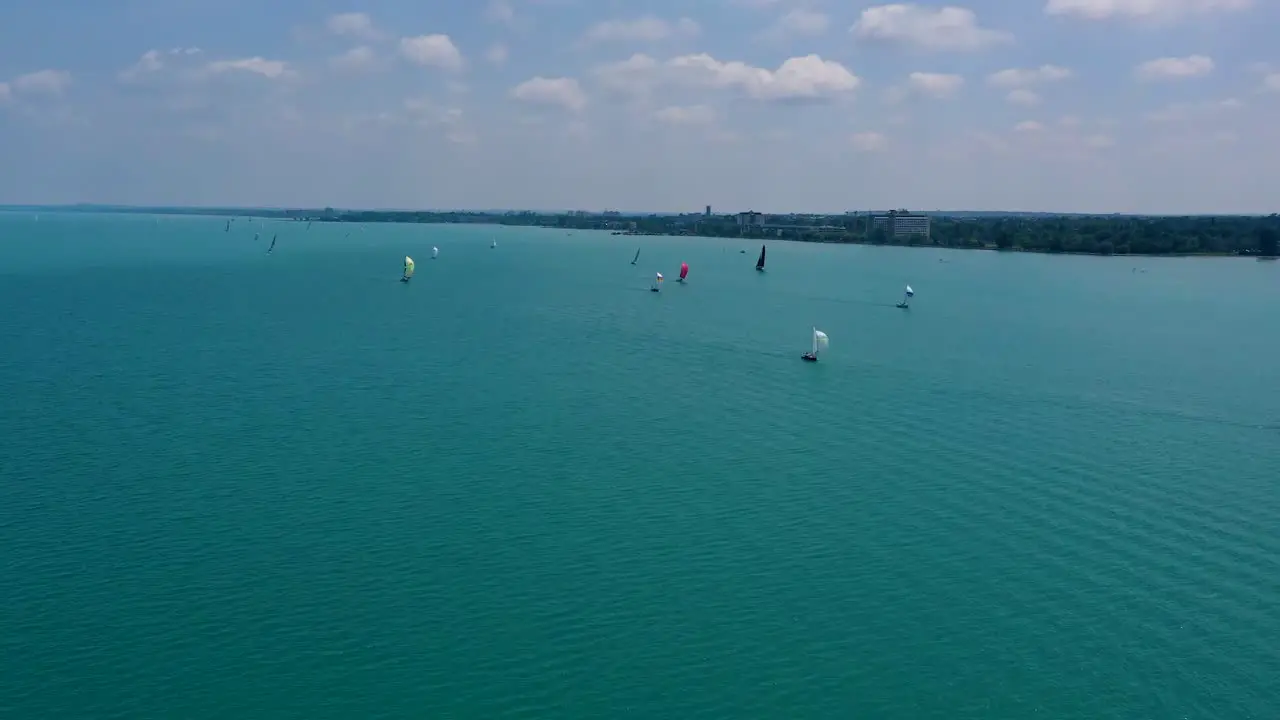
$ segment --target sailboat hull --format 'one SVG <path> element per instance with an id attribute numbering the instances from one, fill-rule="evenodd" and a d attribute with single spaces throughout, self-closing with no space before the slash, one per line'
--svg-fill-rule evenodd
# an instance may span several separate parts
<path id="1" fill-rule="evenodd" d="M 811 353 L 807 353 L 802 355 L 802 359 L 809 362 L 817 362 L 818 358 Z"/>
<path id="2" fill-rule="evenodd" d="M 905 303 L 900 303 L 896 305 L 896 307 L 902 309 L 909 309 L 909 305 Z"/>

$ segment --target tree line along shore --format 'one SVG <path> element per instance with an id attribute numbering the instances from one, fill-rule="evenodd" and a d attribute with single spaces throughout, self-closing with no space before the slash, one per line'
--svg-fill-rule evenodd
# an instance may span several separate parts
<path id="1" fill-rule="evenodd" d="M 729 215 L 705 213 L 676 215 L 572 212 L 558 214 L 514 211 L 405 211 L 337 210 L 282 210 L 190 210 L 204 214 L 251 216 L 313 222 L 494 224 L 572 230 L 609 231 L 618 235 L 678 235 L 721 238 L 779 239 L 797 241 L 1109 255 L 1224 255 L 1276 257 L 1280 235 L 1280 218 L 1275 213 L 1267 216 L 1159 216 L 966 213 L 912 213 L 906 210 L 830 215 L 767 214 L 750 212 Z"/>

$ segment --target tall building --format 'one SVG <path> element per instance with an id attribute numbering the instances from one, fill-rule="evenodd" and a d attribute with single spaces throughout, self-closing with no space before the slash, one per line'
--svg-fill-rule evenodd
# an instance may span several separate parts
<path id="1" fill-rule="evenodd" d="M 711 210 L 711 205 L 707 205 L 705 208 L 704 216 L 706 217 L 710 217 L 712 213 Z"/>
<path id="2" fill-rule="evenodd" d="M 872 217 L 872 228 L 883 228 L 888 235 L 895 238 L 911 236 L 922 236 L 928 240 L 930 233 L 930 218 L 926 215 L 911 215 L 908 211 L 903 210 L 899 211 L 891 211 L 886 215 Z"/>

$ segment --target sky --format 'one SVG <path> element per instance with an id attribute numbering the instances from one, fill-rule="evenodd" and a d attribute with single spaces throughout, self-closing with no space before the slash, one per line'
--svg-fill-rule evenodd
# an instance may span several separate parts
<path id="1" fill-rule="evenodd" d="M 584 210 L 761 212 L 835 212 L 874 208 L 1163 213 L 1269 213 L 1280 210 L 1280 47 L 1274 42 L 1280 3 L 1266 0 L 959 0 L 964 5 L 880 4 L 842 0 L 438 0 L 351 0 L 111 0 L 95 3 L 0 1 L 0 203 Z"/>

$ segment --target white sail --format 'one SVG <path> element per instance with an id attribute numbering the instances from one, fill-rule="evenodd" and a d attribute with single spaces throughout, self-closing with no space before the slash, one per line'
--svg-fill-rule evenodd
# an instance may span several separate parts
<path id="1" fill-rule="evenodd" d="M 914 294 L 914 292 L 910 285 L 907 285 L 905 289 L 905 295 L 908 297 L 912 297 Z"/>
<path id="2" fill-rule="evenodd" d="M 820 350 L 824 350 L 828 347 L 829 341 L 829 337 L 823 332 L 815 328 L 813 330 L 812 351 L 815 356 L 819 353 Z"/>
<path id="3" fill-rule="evenodd" d="M 433 247 L 432 250 L 432 258 L 434 259 L 438 257 L 439 253 L 439 251 L 438 247 Z"/>

